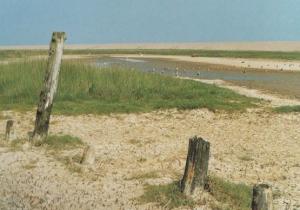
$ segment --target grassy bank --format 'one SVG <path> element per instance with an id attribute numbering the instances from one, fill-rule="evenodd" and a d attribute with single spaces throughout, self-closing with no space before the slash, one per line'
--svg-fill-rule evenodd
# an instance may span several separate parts
<path id="1" fill-rule="evenodd" d="M 300 114 L 300 105 L 295 105 L 297 106 L 281 106 L 274 109 L 276 111 L 274 112 L 281 113 L 288 113 L 299 112 Z"/>
<path id="2" fill-rule="evenodd" d="M 213 176 L 209 178 L 209 194 L 216 200 L 210 202 L 210 207 L 213 209 L 238 210 L 249 210 L 251 205 L 252 191 L 251 187 L 244 184 L 236 184 L 222 179 L 218 177 Z M 177 208 L 181 206 L 184 206 L 192 208 L 197 204 L 201 205 L 205 205 L 207 201 L 203 200 L 197 201 L 191 199 L 182 194 L 179 188 L 179 182 L 175 182 L 165 185 L 146 185 L 144 189 L 144 194 L 137 200 L 142 203 L 156 203 L 159 205 L 164 207 L 164 209 L 170 209 Z"/>
<path id="3" fill-rule="evenodd" d="M 233 51 L 227 50 L 229 51 L 223 50 L 205 50 L 183 49 L 93 49 L 89 50 L 65 50 L 64 55 L 73 55 L 77 54 L 92 55 L 115 54 L 141 54 L 164 55 L 182 55 L 200 57 L 217 57 L 240 58 L 259 58 L 270 59 L 293 60 L 300 60 L 300 52 L 290 52 L 268 51 L 237 51 L 231 50 Z M 30 56 L 39 55 L 47 55 L 47 50 L 0 50 L 0 59 L 11 58 L 22 58 Z"/>
<path id="4" fill-rule="evenodd" d="M 90 54 L 95 55 L 100 54 L 98 55 L 105 54 L 140 54 L 163 55 L 181 55 L 197 57 L 218 57 L 239 58 L 257 58 L 270 59 L 293 60 L 300 60 L 300 52 L 288 52 L 266 51 L 244 51 L 210 50 L 205 50 L 183 49 L 131 49 L 133 50 L 127 49 L 118 49 L 114 50 L 67 50 L 65 54 Z"/>
<path id="5" fill-rule="evenodd" d="M 105 113 L 144 112 L 159 109 L 176 108 L 183 109 L 206 108 L 213 110 L 243 110 L 246 108 L 254 106 L 253 103 L 258 101 L 236 94 L 229 90 L 210 85 L 192 81 L 182 80 L 156 74 L 148 74 L 132 70 L 118 69 L 102 69 L 78 63 L 72 63 L 68 62 L 63 64 L 61 72 L 56 100 L 54 106 L 55 113 L 64 114 L 83 114 L 90 113 L 101 114 Z M 26 63 L 12 63 L 8 65 L 0 65 L 0 110 L 15 109 L 26 110 L 34 108 L 36 106 L 43 79 L 46 66 L 45 62 L 30 62 Z"/>
<path id="6" fill-rule="evenodd" d="M 47 51 L 45 50 L 0 50 L 0 60 L 10 59 L 19 58 L 26 58 L 32 56 L 43 55 L 47 55 Z"/>

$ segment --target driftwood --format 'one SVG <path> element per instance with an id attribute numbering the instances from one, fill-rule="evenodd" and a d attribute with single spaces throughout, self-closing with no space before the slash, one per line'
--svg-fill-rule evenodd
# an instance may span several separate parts
<path id="1" fill-rule="evenodd" d="M 261 184 L 259 185 L 255 185 L 253 188 L 253 193 L 252 206 L 252 210 L 273 210 L 273 202 L 272 191 L 271 187 L 265 184 Z"/>
<path id="2" fill-rule="evenodd" d="M 180 184 L 181 192 L 188 196 L 193 195 L 197 192 L 200 192 L 204 190 L 204 188 L 207 183 L 207 176 L 209 157 L 210 147 L 210 143 L 206 141 L 201 138 L 194 137 L 189 140 L 189 145 L 188 152 L 185 169 L 184 175 L 182 179 Z"/>
<path id="3" fill-rule="evenodd" d="M 14 122 L 13 120 L 8 120 L 6 124 L 5 140 L 8 141 L 12 141 L 16 139 L 16 135 L 15 131 Z"/>
<path id="4" fill-rule="evenodd" d="M 58 81 L 60 69 L 61 62 L 63 53 L 63 48 L 66 37 L 64 32 L 54 32 L 51 39 L 50 46 L 48 62 L 43 87 L 40 94 L 40 99 L 38 105 L 36 116 L 35 126 L 32 137 L 35 140 L 41 140 L 46 137 L 47 137 L 48 133 L 50 117 L 52 109 L 54 96 L 57 90 Z"/>

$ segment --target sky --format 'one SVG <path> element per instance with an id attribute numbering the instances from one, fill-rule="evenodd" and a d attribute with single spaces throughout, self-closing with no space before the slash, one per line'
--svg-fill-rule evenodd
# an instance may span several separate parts
<path id="1" fill-rule="evenodd" d="M 52 31 L 65 31 L 68 36 L 67 43 L 72 44 L 132 43 L 195 42 L 255 41 L 300 41 L 300 0 L 295 0 L 0 0 L 0 45 L 33 45 L 48 44 Z"/>

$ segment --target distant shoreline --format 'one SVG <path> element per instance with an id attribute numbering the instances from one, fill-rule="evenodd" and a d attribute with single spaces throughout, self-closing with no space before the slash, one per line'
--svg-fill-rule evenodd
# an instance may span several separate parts
<path id="1" fill-rule="evenodd" d="M 208 68 L 215 69 L 229 70 L 235 68 L 242 70 L 250 70 L 267 71 L 271 71 L 300 72 L 300 61 L 287 61 L 272 59 L 265 59 L 243 58 L 233 58 L 227 57 L 229 58 L 223 57 L 224 58 L 218 57 L 199 57 L 181 56 L 177 56 L 169 55 L 171 56 L 161 55 L 140 55 L 142 56 L 136 55 L 110 55 L 113 57 L 134 58 L 138 58 L 143 59 L 143 58 L 158 59 L 164 59 L 182 62 L 188 62 L 198 64 L 204 66 Z"/>
<path id="2" fill-rule="evenodd" d="M 279 41 L 273 42 L 215 42 L 210 43 L 206 42 L 192 43 L 133 43 L 99 44 L 66 44 L 65 49 L 70 49 L 79 50 L 84 49 L 88 50 L 97 49 L 188 49 L 211 50 L 230 50 L 253 51 L 278 51 L 287 52 L 300 51 L 300 41 Z M 48 45 L 14 45 L 6 46 L 0 46 L 0 50 L 43 50 L 48 49 Z"/>

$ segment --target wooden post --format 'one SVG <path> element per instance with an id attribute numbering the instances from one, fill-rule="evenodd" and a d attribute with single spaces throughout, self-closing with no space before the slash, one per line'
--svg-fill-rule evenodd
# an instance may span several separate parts
<path id="1" fill-rule="evenodd" d="M 255 185 L 253 188 L 253 193 L 252 206 L 252 210 L 273 210 L 273 202 L 272 191 L 271 187 L 265 184 L 261 184 L 259 185 Z"/>
<path id="2" fill-rule="evenodd" d="M 188 152 L 185 169 L 184 175 L 182 179 L 180 184 L 181 192 L 188 196 L 192 195 L 196 192 L 198 192 L 204 190 L 205 185 L 207 182 L 207 176 L 209 157 L 210 147 L 210 143 L 202 139 L 203 138 L 194 137 L 190 139 L 189 140 L 189 145 Z"/>
<path id="3" fill-rule="evenodd" d="M 85 147 L 85 148 L 83 152 L 82 159 L 80 163 L 86 165 L 93 165 L 95 161 L 95 149 L 93 147 L 89 146 Z"/>
<path id="4" fill-rule="evenodd" d="M 8 120 L 6 124 L 5 140 L 8 141 L 12 141 L 16 139 L 16 137 L 14 125 L 14 121 L 12 120 Z"/>
<path id="5" fill-rule="evenodd" d="M 63 52 L 64 41 L 66 40 L 66 36 L 64 32 L 54 32 L 50 43 L 49 56 L 48 61 L 43 87 L 40 94 L 40 99 L 38 105 L 36 116 L 35 126 L 32 138 L 35 140 L 41 140 L 47 137 L 49 125 L 50 117 L 52 109 L 53 101 L 57 88 L 60 68 Z"/>

